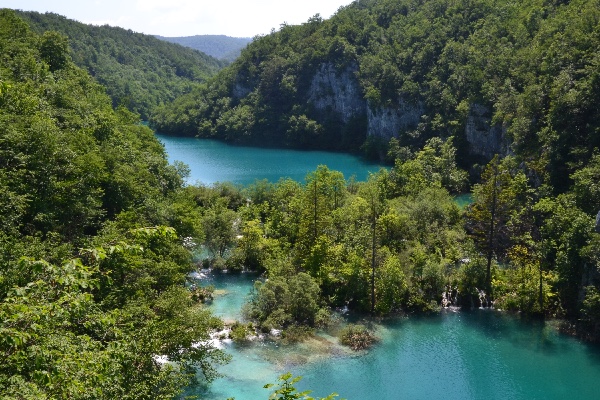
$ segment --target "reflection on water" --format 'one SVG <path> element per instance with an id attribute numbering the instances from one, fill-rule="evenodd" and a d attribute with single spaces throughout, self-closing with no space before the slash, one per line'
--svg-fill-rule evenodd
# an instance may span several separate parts
<path id="1" fill-rule="evenodd" d="M 553 325 L 540 320 L 528 320 L 493 310 L 475 310 L 456 312 L 446 311 L 434 316 L 417 316 L 381 321 L 377 324 L 377 334 L 381 340 L 371 351 L 363 353 L 354 353 L 339 345 L 336 338 L 323 333 L 305 343 L 287 346 L 271 342 L 261 342 L 243 346 L 232 344 L 225 345 L 226 351 L 233 355 L 233 362 L 219 369 L 225 376 L 206 388 L 194 389 L 204 399 L 215 400 L 233 397 L 237 400 L 254 400 L 267 399 L 269 392 L 263 388 L 264 384 L 276 382 L 277 376 L 288 371 L 304 377 L 297 387 L 313 390 L 312 396 L 325 396 L 334 391 L 349 400 L 414 399 L 589 399 L 600 398 L 596 385 L 600 380 L 600 352 L 598 348 L 586 345 L 572 338 L 559 335 Z M 239 317 L 239 307 L 251 289 L 255 275 L 212 275 L 207 281 L 228 293 L 215 299 L 211 309 L 224 318 Z"/>

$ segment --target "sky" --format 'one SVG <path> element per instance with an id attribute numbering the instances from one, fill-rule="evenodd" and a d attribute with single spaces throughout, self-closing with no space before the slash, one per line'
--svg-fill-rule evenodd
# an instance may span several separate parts
<path id="1" fill-rule="evenodd" d="M 0 8 L 10 8 L 28 11 L 53 12 L 81 22 L 102 25 L 118 26 L 138 32 L 172 37 L 177 36 L 188 36 L 208 34 L 222 34 L 235 37 L 253 37 L 260 34 L 268 34 L 273 28 L 277 30 L 283 22 L 294 25 L 305 22 L 311 17 L 318 13 L 324 18 L 328 18 L 342 6 L 350 4 L 353 0 L 0 0 Z"/>

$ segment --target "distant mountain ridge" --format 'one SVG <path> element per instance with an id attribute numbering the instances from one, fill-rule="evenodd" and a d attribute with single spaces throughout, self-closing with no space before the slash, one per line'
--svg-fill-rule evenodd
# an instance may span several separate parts
<path id="1" fill-rule="evenodd" d="M 28 23 L 33 31 L 42 34 L 47 31 L 57 31 L 68 38 L 72 58 L 76 65 L 87 70 L 98 82 L 104 85 L 115 107 L 121 105 L 140 114 L 143 119 L 147 119 L 156 106 L 167 103 L 188 92 L 195 86 L 216 74 L 226 63 L 198 51 L 175 44 L 160 40 L 152 36 L 117 27 L 88 25 L 67 18 L 58 14 L 16 11 L 18 15 Z"/>
<path id="2" fill-rule="evenodd" d="M 167 37 L 154 35 L 159 39 L 198 50 L 213 57 L 224 61 L 231 62 L 240 55 L 242 49 L 246 47 L 254 39 L 248 38 L 231 37 L 224 35 L 198 35 L 183 37 Z"/>

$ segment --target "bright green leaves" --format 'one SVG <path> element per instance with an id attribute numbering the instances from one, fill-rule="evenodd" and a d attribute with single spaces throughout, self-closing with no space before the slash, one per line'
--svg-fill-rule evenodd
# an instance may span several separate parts
<path id="1" fill-rule="evenodd" d="M 270 400 L 292 400 L 296 399 L 305 400 L 332 400 L 340 395 L 333 393 L 325 398 L 314 399 L 314 398 L 307 396 L 312 392 L 308 390 L 306 391 L 298 392 L 294 385 L 299 382 L 302 378 L 301 376 L 293 377 L 293 375 L 288 372 L 278 377 L 279 382 L 277 388 L 269 397 Z M 267 384 L 263 386 L 266 389 L 270 389 L 274 387 L 274 384 Z"/>
<path id="2" fill-rule="evenodd" d="M 473 193 L 474 201 L 468 212 L 467 218 L 468 228 L 476 243 L 486 254 L 487 262 L 486 289 L 488 296 L 492 296 L 492 274 L 491 267 L 493 256 L 504 257 L 506 251 L 510 244 L 510 240 L 508 228 L 508 222 L 511 216 L 511 212 L 519 206 L 523 206 L 518 203 L 518 198 L 522 197 L 520 191 L 526 189 L 526 182 L 524 187 L 518 183 L 525 181 L 519 177 L 524 177 L 522 172 L 511 169 L 511 162 L 509 158 L 501 162 L 499 157 L 495 155 L 482 174 L 482 183 L 474 186 Z"/>
<path id="3" fill-rule="evenodd" d="M 262 327 L 268 330 L 286 328 L 293 324 L 299 324 L 309 326 L 314 326 L 317 313 L 320 307 L 320 289 L 315 280 L 305 273 L 301 273 L 284 276 L 273 276 L 263 283 L 259 282 L 255 283 L 255 294 L 249 304 L 248 313 L 250 317 L 258 321 Z"/>
<path id="4" fill-rule="evenodd" d="M 67 64 L 70 58 L 69 52 L 68 39 L 64 36 L 57 32 L 51 31 L 47 31 L 42 35 L 40 45 L 40 55 L 44 61 L 48 64 L 51 72 L 64 68 Z"/>
<path id="5" fill-rule="evenodd" d="M 125 243 L 82 252 L 95 265 L 89 268 L 79 259 L 67 260 L 59 266 L 47 262 L 22 259 L 19 265 L 32 277 L 27 284 L 15 288 L 0 303 L 0 353 L 5 361 L 0 367 L 0 389 L 5 393 L 44 393 L 27 398 L 71 398 L 76 399 L 99 398 L 136 398 L 148 396 L 167 399 L 178 393 L 181 387 L 194 379 L 198 367 L 209 381 L 217 376 L 214 365 L 228 361 L 228 357 L 208 344 L 209 330 L 221 328 L 222 324 L 200 305 L 193 302 L 187 289 L 167 281 L 167 276 L 159 269 L 146 272 L 146 277 L 139 275 L 140 270 L 126 277 L 127 285 L 120 280 L 119 271 L 131 271 L 145 253 L 147 269 L 160 267 L 160 263 L 153 262 L 151 255 L 168 257 L 167 253 L 157 241 L 171 241 L 172 229 L 161 227 L 136 230 L 142 235 L 146 251 L 139 252 Z M 132 287 L 141 288 L 132 281 L 144 282 L 154 274 L 161 280 L 159 285 L 170 285 L 160 290 L 145 287 L 143 297 L 137 291 L 127 292 Z M 123 302 L 121 307 L 111 307 L 110 297 L 103 294 L 112 292 L 121 293 Z M 163 355 L 173 362 L 178 362 L 178 367 L 162 366 L 154 360 L 157 355 Z M 104 278 L 107 273 L 115 276 L 111 281 Z M 107 265 L 115 269 L 107 272 Z"/>
<path id="6" fill-rule="evenodd" d="M 192 267 L 190 252 L 182 244 L 202 238 L 201 214 L 193 200 L 174 193 L 182 188 L 182 167 L 169 166 L 162 147 L 149 128 L 131 124 L 137 120 L 134 115 L 122 109 L 115 113 L 103 88 L 69 61 L 66 38 L 51 32 L 38 39 L 8 10 L 0 10 L 1 85 L 0 102 L 0 317 L 0 391 L 6 398 L 33 399 L 103 399 L 172 398 L 193 380 L 198 367 L 209 381 L 216 376 L 214 365 L 227 360 L 226 355 L 210 346 L 208 332 L 221 324 L 193 300 L 184 285 Z M 155 357 L 165 356 L 179 364 L 161 365 Z M 167 223 L 175 225 L 185 237 L 181 238 Z"/>
<path id="7" fill-rule="evenodd" d="M 600 210 L 600 154 L 595 154 L 588 165 L 572 174 L 571 177 L 574 182 L 573 191 L 576 197 L 577 205 L 584 211 L 591 215 L 596 215 Z"/>
<path id="8" fill-rule="evenodd" d="M 102 356 L 99 352 L 101 346 L 89 337 L 94 335 L 94 321 L 100 312 L 88 290 L 98 284 L 92 276 L 96 269 L 84 266 L 79 259 L 68 260 L 58 267 L 46 262 L 23 259 L 20 264 L 22 268 L 30 269 L 34 279 L 24 286 L 14 288 L 0 304 L 0 339 L 0 353 L 5 361 L 0 368 L 0 387 L 4 393 L 17 393 L 27 387 L 26 393 L 42 393 L 51 398 L 81 398 L 86 391 L 90 397 L 99 392 L 106 379 L 99 378 L 103 365 L 97 362 Z"/>
<path id="9" fill-rule="evenodd" d="M 390 179 L 393 183 L 396 193 L 405 195 L 416 194 L 429 187 L 443 187 L 452 193 L 460 193 L 465 189 L 467 182 L 467 173 L 456 165 L 456 150 L 452 143 L 452 137 L 444 141 L 438 138 L 431 138 L 424 147 L 413 156 L 408 153 L 408 160 L 398 157 L 404 149 L 398 148 L 392 156 L 395 157 L 395 165 L 390 174 Z"/>
<path id="10" fill-rule="evenodd" d="M 236 216 L 235 212 L 227 208 L 222 201 L 220 201 L 206 211 L 202 219 L 202 223 L 205 229 L 206 234 L 205 239 L 205 245 L 211 253 L 213 257 L 218 257 L 223 258 L 226 252 L 234 242 L 235 237 L 235 233 L 233 224 Z"/>

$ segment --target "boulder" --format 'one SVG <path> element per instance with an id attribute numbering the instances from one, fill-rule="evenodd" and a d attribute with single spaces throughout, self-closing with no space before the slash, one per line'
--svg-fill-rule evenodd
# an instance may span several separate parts
<path id="1" fill-rule="evenodd" d="M 596 217 L 595 231 L 598 233 L 600 233 L 600 211 L 599 211 Z"/>

